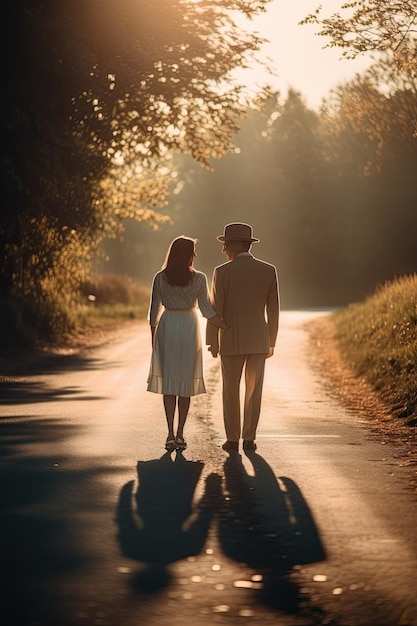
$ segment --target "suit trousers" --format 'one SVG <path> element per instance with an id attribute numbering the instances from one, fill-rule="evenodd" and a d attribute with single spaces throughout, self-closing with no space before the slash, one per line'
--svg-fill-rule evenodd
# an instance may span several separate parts
<path id="1" fill-rule="evenodd" d="M 223 400 L 223 413 L 226 436 L 229 441 L 237 442 L 241 437 L 245 440 L 251 441 L 256 439 L 256 433 L 260 414 L 266 354 L 250 354 L 248 355 L 241 355 L 221 356 L 223 388 L 222 394 Z M 245 367 L 244 388 L 244 398 L 243 429 L 241 429 L 240 385 L 244 366 Z"/>

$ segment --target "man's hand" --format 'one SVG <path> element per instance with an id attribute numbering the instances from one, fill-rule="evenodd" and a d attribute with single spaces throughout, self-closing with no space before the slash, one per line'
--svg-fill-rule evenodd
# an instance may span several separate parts
<path id="1" fill-rule="evenodd" d="M 214 358 L 217 358 L 218 354 L 218 348 L 217 346 L 209 345 L 208 347 L 208 351 L 211 353 Z"/>
<path id="2" fill-rule="evenodd" d="M 268 353 L 266 358 L 271 358 L 269 357 L 273 356 L 274 352 L 274 347 L 271 346 L 269 349 L 269 353 Z"/>

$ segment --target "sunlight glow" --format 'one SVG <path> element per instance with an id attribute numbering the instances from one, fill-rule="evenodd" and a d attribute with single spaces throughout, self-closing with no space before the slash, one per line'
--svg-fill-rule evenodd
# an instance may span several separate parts
<path id="1" fill-rule="evenodd" d="M 242 28 L 254 30 L 271 42 L 262 48 L 262 57 L 270 59 L 269 68 L 275 75 L 269 75 L 266 69 L 259 67 L 254 70 L 239 70 L 236 75 L 250 88 L 255 89 L 266 82 L 285 96 L 290 87 L 301 93 L 309 106 L 318 109 L 323 97 L 327 96 L 330 90 L 338 84 L 346 82 L 369 67 L 371 61 L 370 56 L 359 57 L 354 60 L 341 59 L 341 50 L 336 48 L 324 48 L 327 42 L 324 38 L 316 35 L 317 27 L 312 25 L 299 26 L 299 22 L 309 14 L 314 12 L 320 4 L 320 0 L 272 0 L 267 7 L 267 11 L 250 22 L 242 15 L 237 22 Z M 329 0 L 326 4 L 326 17 L 340 10 L 344 0 Z"/>

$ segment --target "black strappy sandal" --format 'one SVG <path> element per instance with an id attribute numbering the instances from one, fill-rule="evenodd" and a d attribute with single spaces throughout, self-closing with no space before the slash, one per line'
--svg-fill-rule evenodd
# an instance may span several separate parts
<path id="1" fill-rule="evenodd" d="M 169 436 L 168 436 L 165 444 L 165 448 L 167 451 L 171 451 L 175 450 L 177 446 L 176 441 L 175 439 Z"/>
<path id="2" fill-rule="evenodd" d="M 185 450 L 187 447 L 187 443 L 183 436 L 179 435 L 177 435 L 177 436 L 175 439 L 175 447 L 180 450 Z"/>

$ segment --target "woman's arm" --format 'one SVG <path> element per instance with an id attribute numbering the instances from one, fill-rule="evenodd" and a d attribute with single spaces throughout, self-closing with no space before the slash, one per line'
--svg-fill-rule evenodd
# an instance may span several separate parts
<path id="1" fill-rule="evenodd" d="M 209 318 L 208 317 L 208 322 L 209 322 L 218 328 L 222 329 L 223 330 L 227 330 L 227 325 L 217 314 L 213 316 Z"/>
<path id="2" fill-rule="evenodd" d="M 160 285 L 160 272 L 154 276 L 152 284 L 150 300 L 148 312 L 148 320 L 151 326 L 156 328 L 162 311 L 162 301 Z"/>

